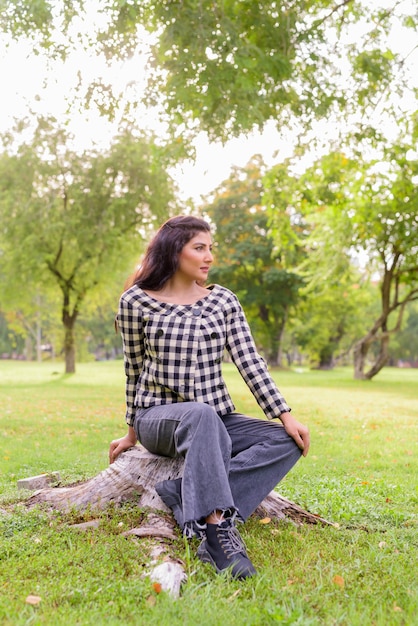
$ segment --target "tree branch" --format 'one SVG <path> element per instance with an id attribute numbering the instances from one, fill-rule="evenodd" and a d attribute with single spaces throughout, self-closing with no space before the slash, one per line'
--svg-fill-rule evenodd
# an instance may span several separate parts
<path id="1" fill-rule="evenodd" d="M 353 1 L 354 0 L 344 0 L 342 3 L 338 4 L 326 15 L 321 19 L 315 22 L 315 27 L 319 26 L 326 22 L 333 14 L 339 11 L 339 10 L 347 5 Z"/>

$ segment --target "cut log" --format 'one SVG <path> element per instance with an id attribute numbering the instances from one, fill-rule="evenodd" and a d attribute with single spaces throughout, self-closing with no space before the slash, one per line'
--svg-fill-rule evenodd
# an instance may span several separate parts
<path id="1" fill-rule="evenodd" d="M 45 488 L 37 491 L 26 501 L 27 508 L 43 503 L 55 510 L 67 511 L 76 509 L 82 511 L 88 508 L 95 510 L 102 510 L 112 503 L 118 505 L 130 500 L 135 500 L 140 507 L 170 512 L 154 489 L 154 485 L 163 480 L 179 478 L 182 474 L 183 466 L 183 458 L 172 459 L 151 454 L 141 446 L 137 445 L 121 454 L 116 461 L 96 476 L 82 483 L 66 487 Z M 305 510 L 273 491 L 262 502 L 254 513 L 263 517 L 267 516 L 277 519 L 288 519 L 299 526 L 303 523 L 322 524 L 332 524 L 326 520 Z"/>

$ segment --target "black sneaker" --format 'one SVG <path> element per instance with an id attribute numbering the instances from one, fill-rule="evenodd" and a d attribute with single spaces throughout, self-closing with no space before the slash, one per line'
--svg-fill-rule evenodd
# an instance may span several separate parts
<path id="1" fill-rule="evenodd" d="M 160 482 L 155 485 L 155 489 L 162 500 L 173 512 L 174 517 L 177 523 L 183 531 L 184 525 L 181 491 L 182 479 L 179 478 L 174 480 L 167 480 Z"/>
<path id="2" fill-rule="evenodd" d="M 226 520 L 219 524 L 207 524 L 206 533 L 206 539 L 203 540 L 198 549 L 197 554 L 201 561 L 210 563 L 216 570 L 219 573 L 225 570 L 230 569 L 232 576 L 238 579 L 244 579 L 252 576 L 256 574 L 256 570 L 248 557 L 244 543 L 238 531 L 230 520 Z"/>

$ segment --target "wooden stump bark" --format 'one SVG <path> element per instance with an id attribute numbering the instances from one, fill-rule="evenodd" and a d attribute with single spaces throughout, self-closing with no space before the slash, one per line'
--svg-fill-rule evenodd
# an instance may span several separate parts
<path id="1" fill-rule="evenodd" d="M 139 507 L 170 512 L 155 491 L 154 485 L 160 481 L 177 478 L 182 475 L 183 459 L 173 459 L 152 454 L 138 445 L 121 454 L 116 461 L 96 476 L 83 483 L 66 487 L 45 488 L 35 492 L 26 502 L 27 508 L 40 504 L 45 504 L 56 510 L 67 511 L 74 509 L 82 511 L 89 507 L 93 510 L 102 510 L 112 503 L 118 505 L 126 501 L 135 499 Z M 298 525 L 303 523 L 330 524 L 327 520 L 307 511 L 273 491 L 263 501 L 255 512 L 256 515 L 278 519 L 288 519 Z"/>

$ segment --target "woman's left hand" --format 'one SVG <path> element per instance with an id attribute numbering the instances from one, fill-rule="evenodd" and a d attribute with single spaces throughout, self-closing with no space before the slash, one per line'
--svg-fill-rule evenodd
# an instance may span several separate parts
<path id="1" fill-rule="evenodd" d="M 280 418 L 286 431 L 294 440 L 298 446 L 303 452 L 303 456 L 307 456 L 309 450 L 310 444 L 310 438 L 309 429 L 304 425 L 299 422 L 289 413 L 281 413 Z"/>
<path id="2" fill-rule="evenodd" d="M 114 440 L 110 443 L 109 454 L 109 463 L 112 464 L 121 453 L 135 446 L 137 441 L 135 432 L 133 427 L 129 426 L 127 435 L 121 438 Z"/>

